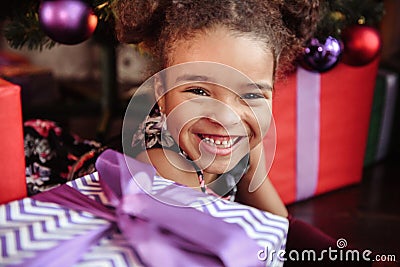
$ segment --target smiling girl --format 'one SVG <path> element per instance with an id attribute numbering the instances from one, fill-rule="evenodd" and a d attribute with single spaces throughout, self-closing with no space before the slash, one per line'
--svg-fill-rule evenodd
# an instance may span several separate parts
<path id="1" fill-rule="evenodd" d="M 287 211 L 267 176 L 262 141 L 270 125 L 273 86 L 275 79 L 291 67 L 291 62 L 301 50 L 303 42 L 308 39 L 316 22 L 318 2 L 302 0 L 290 1 L 242 1 L 226 0 L 220 1 L 207 0 L 203 1 L 117 1 L 116 9 L 118 18 L 117 27 L 118 38 L 124 42 L 138 43 L 150 51 L 154 58 L 154 72 L 165 70 L 156 76 L 154 85 L 157 102 L 149 118 L 153 121 L 156 117 L 166 128 L 174 143 L 170 145 L 148 139 L 152 136 L 148 131 L 142 140 L 134 139 L 133 144 L 144 143 L 146 149 L 135 158 L 153 165 L 160 176 L 209 193 L 215 193 L 239 202 L 286 217 Z M 227 189 L 213 188 L 212 183 L 221 178 L 226 180 Z M 250 187 L 252 180 L 256 181 L 257 186 Z M 233 186 L 231 181 L 225 177 L 233 177 Z M 190 70 L 189 75 L 182 70 Z M 183 77 L 175 77 L 178 73 Z"/>

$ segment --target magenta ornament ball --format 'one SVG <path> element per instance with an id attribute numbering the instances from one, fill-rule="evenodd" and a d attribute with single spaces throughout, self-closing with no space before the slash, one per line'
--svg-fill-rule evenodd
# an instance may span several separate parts
<path id="1" fill-rule="evenodd" d="M 39 23 L 44 32 L 54 41 L 63 44 L 72 45 L 80 43 L 90 38 L 96 29 L 98 20 L 96 15 L 93 12 L 93 10 L 87 2 L 80 0 L 42 0 L 39 7 Z"/>

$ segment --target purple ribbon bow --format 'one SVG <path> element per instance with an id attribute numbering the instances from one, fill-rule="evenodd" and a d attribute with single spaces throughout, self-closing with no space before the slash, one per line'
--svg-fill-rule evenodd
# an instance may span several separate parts
<path id="1" fill-rule="evenodd" d="M 264 264 L 257 259 L 257 252 L 261 249 L 254 240 L 249 238 L 243 229 L 237 225 L 225 222 L 193 208 L 171 205 L 158 200 L 144 191 L 150 191 L 155 171 L 153 167 L 130 158 L 112 150 L 107 150 L 101 154 L 96 163 L 101 185 L 113 208 L 108 208 L 86 196 L 68 185 L 63 185 L 52 190 L 44 192 L 34 196 L 36 200 L 52 202 L 70 209 L 89 212 L 99 217 L 110 221 L 110 224 L 68 241 L 62 242 L 52 249 L 38 253 L 35 257 L 24 262 L 21 266 L 70 266 L 77 262 L 91 245 L 95 244 L 110 231 L 115 231 L 117 227 L 138 255 L 144 266 L 260 266 Z M 190 203 L 203 194 L 192 189 L 172 184 L 162 192 L 164 198 L 169 198 L 170 203 Z M 139 178 L 142 188 L 136 184 Z"/>

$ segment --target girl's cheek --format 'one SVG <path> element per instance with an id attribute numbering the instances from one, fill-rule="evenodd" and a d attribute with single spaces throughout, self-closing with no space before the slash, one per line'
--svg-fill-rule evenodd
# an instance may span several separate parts
<path id="1" fill-rule="evenodd" d="M 253 115 L 252 126 L 254 127 L 252 127 L 256 133 L 257 136 L 261 136 L 261 138 L 265 137 L 271 125 L 272 119 L 272 115 L 271 111 L 265 111 L 264 109 L 264 112 L 257 112 L 257 113 Z"/>

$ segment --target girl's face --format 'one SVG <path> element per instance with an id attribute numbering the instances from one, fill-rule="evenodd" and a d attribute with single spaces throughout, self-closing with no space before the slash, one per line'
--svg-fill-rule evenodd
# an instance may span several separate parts
<path id="1" fill-rule="evenodd" d="M 244 35 L 236 35 L 222 27 L 202 33 L 191 39 L 177 42 L 169 56 L 169 60 L 172 71 L 167 71 L 164 80 L 156 91 L 160 97 L 158 103 L 162 111 L 167 117 L 168 130 L 181 148 L 204 171 L 211 174 L 220 174 L 230 170 L 252 149 L 261 142 L 269 127 L 271 119 L 271 103 L 272 97 L 274 61 L 272 53 L 266 51 L 262 44 Z"/>

